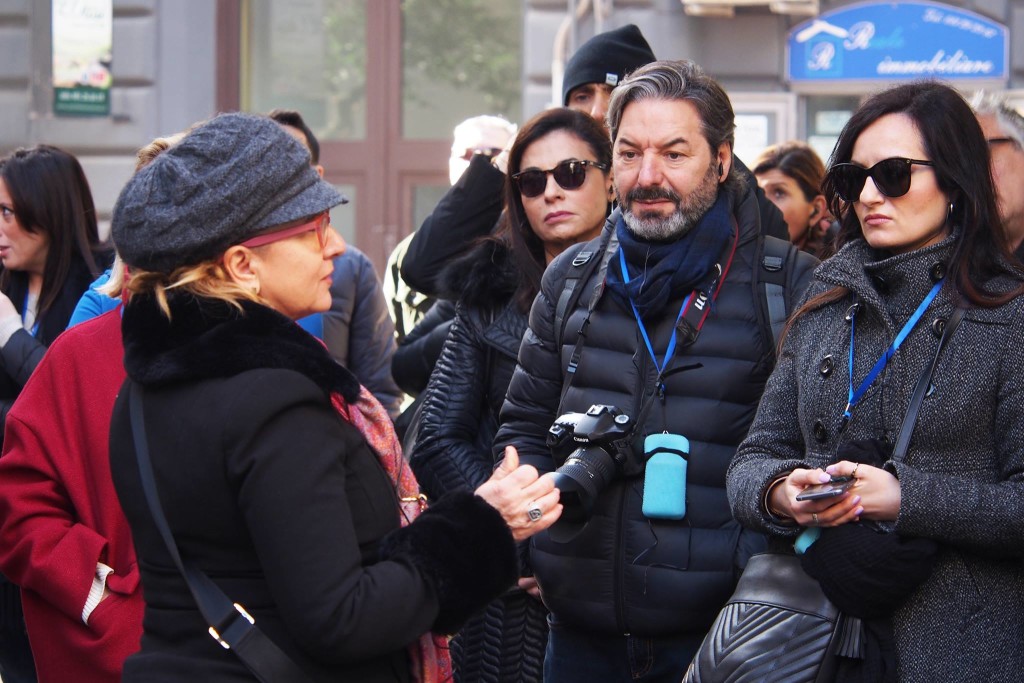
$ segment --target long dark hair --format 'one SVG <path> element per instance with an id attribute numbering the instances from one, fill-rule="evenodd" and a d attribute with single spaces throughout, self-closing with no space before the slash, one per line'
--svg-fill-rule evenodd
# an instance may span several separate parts
<path id="1" fill-rule="evenodd" d="M 949 197 L 953 207 L 949 215 L 949 223 L 959 231 L 948 268 L 948 274 L 960 294 L 977 307 L 991 307 L 1004 303 L 1020 293 L 1021 289 L 1001 294 L 988 291 L 985 284 L 994 277 L 1010 272 L 1004 258 L 1008 251 L 998 212 L 991 174 L 988 145 L 973 112 L 960 94 L 951 87 L 933 81 L 921 81 L 894 87 L 872 96 L 855 112 L 843 129 L 831 157 L 830 164 L 849 162 L 857 139 L 866 128 L 885 115 L 904 114 L 912 119 L 921 136 L 927 156 L 931 160 L 939 188 Z M 840 220 L 837 248 L 863 236 L 861 226 L 852 205 L 842 201 L 827 174 L 823 186 L 830 212 Z"/>
<path id="2" fill-rule="evenodd" d="M 529 224 L 519 191 L 511 180 L 511 176 L 521 170 L 522 157 L 527 149 L 535 142 L 556 131 L 564 131 L 574 136 L 587 145 L 594 155 L 597 162 L 611 166 L 611 145 L 607 133 L 601 125 L 588 115 L 568 108 L 555 108 L 543 112 L 530 119 L 520 130 L 509 152 L 505 190 L 505 211 L 502 223 L 494 238 L 503 241 L 510 249 L 513 261 L 519 270 L 519 283 L 514 296 L 517 305 L 522 312 L 528 311 L 539 289 L 546 262 L 543 244 Z"/>
<path id="3" fill-rule="evenodd" d="M 99 274 L 95 253 L 100 249 L 96 213 L 88 182 L 80 164 L 74 156 L 56 147 L 45 145 L 19 149 L 0 161 L 0 175 L 12 200 L 15 215 L 21 226 L 27 232 L 47 235 L 49 242 L 45 262 L 37 318 L 42 318 L 58 298 L 76 260 L 82 260 L 94 278 Z M 0 274 L 0 292 L 9 293 L 13 282 L 27 278 L 26 274 L 5 269 Z"/>

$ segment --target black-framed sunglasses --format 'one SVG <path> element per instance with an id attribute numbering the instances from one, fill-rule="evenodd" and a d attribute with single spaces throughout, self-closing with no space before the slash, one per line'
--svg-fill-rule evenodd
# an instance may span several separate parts
<path id="1" fill-rule="evenodd" d="M 858 201 L 867 178 L 871 177 L 878 191 L 886 197 L 895 198 L 905 195 L 909 191 L 911 184 L 911 165 L 935 166 L 931 161 L 894 157 L 885 159 L 868 168 L 852 163 L 839 163 L 832 166 L 828 173 L 830 183 L 841 199 L 847 202 L 854 202 Z"/>
<path id="2" fill-rule="evenodd" d="M 545 170 L 531 168 L 512 175 L 511 178 L 522 195 L 528 198 L 536 197 L 544 192 L 547 185 L 547 175 L 551 174 L 559 186 L 566 190 L 574 190 L 580 188 L 586 181 L 587 167 L 591 166 L 604 171 L 608 170 L 608 165 L 589 160 L 564 160 L 551 169 Z"/>

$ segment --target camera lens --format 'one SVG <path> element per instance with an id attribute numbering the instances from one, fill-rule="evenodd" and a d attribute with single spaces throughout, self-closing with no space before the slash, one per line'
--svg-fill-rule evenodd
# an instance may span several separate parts
<path id="1" fill-rule="evenodd" d="M 562 519 L 569 521 L 585 521 L 591 510 L 598 494 L 609 484 L 616 472 L 614 460 L 603 448 L 591 446 L 575 450 L 555 472 L 555 485 L 560 491 L 560 501 L 563 505 Z"/>

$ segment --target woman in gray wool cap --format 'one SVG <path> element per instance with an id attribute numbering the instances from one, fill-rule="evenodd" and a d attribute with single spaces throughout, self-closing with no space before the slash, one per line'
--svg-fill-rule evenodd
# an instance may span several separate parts
<path id="1" fill-rule="evenodd" d="M 515 543 L 550 525 L 560 514 L 557 489 L 530 467 L 504 466 L 474 492 L 448 495 L 426 510 L 383 407 L 294 320 L 329 307 L 332 259 L 344 250 L 344 242 L 331 226 L 329 210 L 345 200 L 310 167 L 307 150 L 269 118 L 227 113 L 201 125 L 129 180 L 114 209 L 112 231 L 120 254 L 132 270 L 122 324 L 127 378 L 114 409 L 109 442 L 114 484 L 131 527 L 140 566 L 146 604 L 141 650 L 125 662 L 123 681 L 255 681 L 255 668 L 211 637 L 207 627 L 234 629 L 240 619 L 214 625 L 203 617 L 158 530 L 144 494 L 136 444 L 147 444 L 161 506 L 181 556 L 254 618 L 255 626 L 302 672 L 280 680 L 340 681 L 436 681 L 450 675 L 445 639 L 429 632 L 452 633 L 468 616 L 516 582 Z M 144 429 L 133 432 L 132 401 L 141 401 Z"/>
<path id="2" fill-rule="evenodd" d="M 837 255 L 818 266 L 805 303 L 795 314 L 750 432 L 728 471 L 728 491 L 734 515 L 746 526 L 767 532 L 781 550 L 809 528 L 821 534 L 802 557 L 802 565 L 849 621 L 861 645 L 839 659 L 839 681 L 1015 681 L 1024 667 L 1024 571 L 1024 274 L 1009 262 L 995 202 L 986 141 L 968 105 L 955 90 L 936 82 L 919 82 L 890 89 L 868 99 L 847 123 L 836 145 L 824 186 L 832 214 L 841 220 Z M 937 357 L 931 383 L 921 382 L 923 397 L 906 454 L 894 457 L 893 450 L 917 384 Z M 796 499 L 804 488 L 832 477 L 853 477 L 853 487 L 838 497 L 815 501 Z M 940 349 L 947 324 L 953 331 Z M 958 306 L 965 312 L 956 326 Z"/>

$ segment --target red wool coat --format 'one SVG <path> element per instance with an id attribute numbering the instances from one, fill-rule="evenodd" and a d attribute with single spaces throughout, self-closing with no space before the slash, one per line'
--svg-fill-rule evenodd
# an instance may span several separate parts
<path id="1" fill-rule="evenodd" d="M 143 602 L 133 542 L 111 480 L 108 450 L 108 432 L 114 401 L 124 379 L 120 308 L 68 330 L 54 341 L 8 415 L 0 467 L 0 571 L 23 589 L 22 601 L 40 683 L 114 683 L 119 681 L 124 658 L 138 650 L 142 627 Z M 111 593 L 92 613 L 86 626 L 81 615 L 99 560 L 115 569 L 106 581 Z"/>

